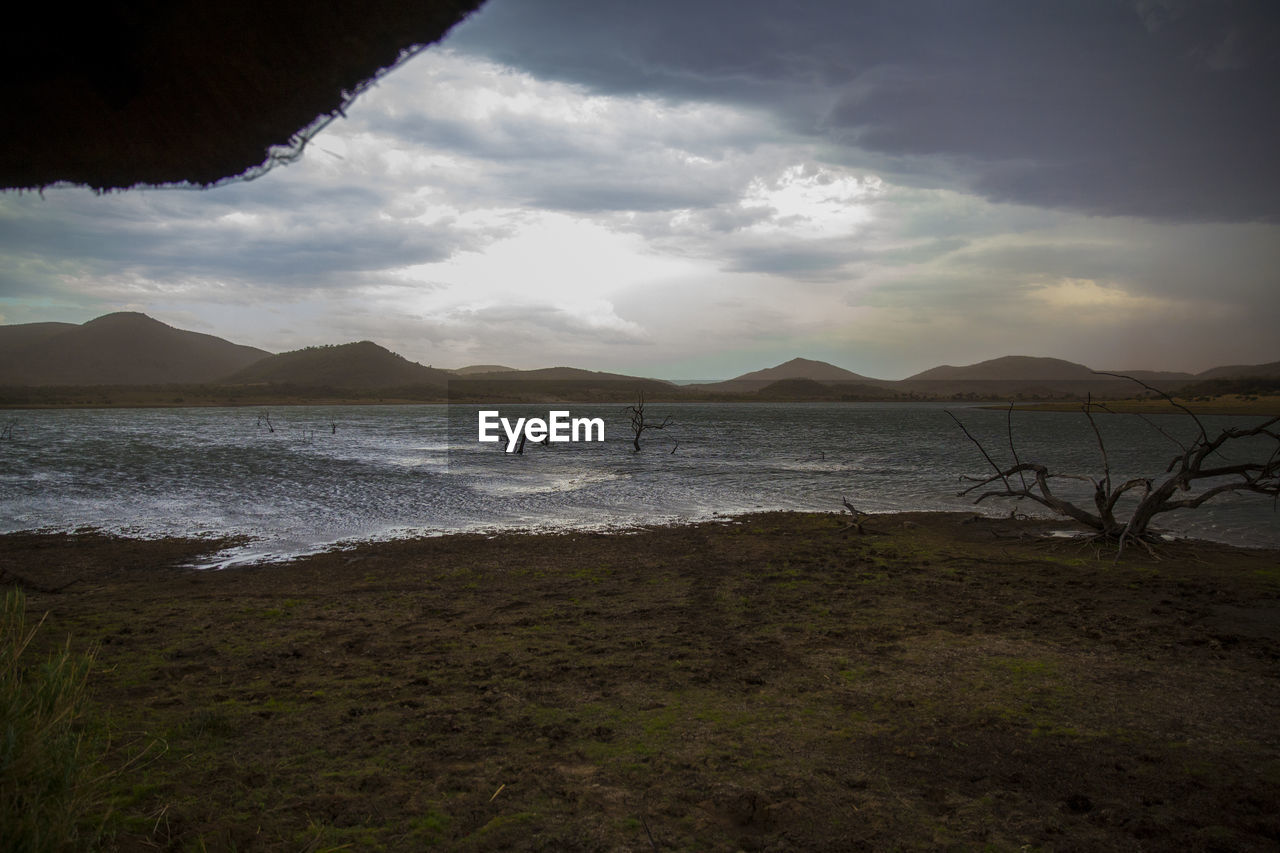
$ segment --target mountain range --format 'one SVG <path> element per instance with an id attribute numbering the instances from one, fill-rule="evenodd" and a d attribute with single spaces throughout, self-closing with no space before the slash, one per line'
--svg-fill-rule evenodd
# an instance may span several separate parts
<path id="1" fill-rule="evenodd" d="M 348 389 L 363 389 L 421 387 L 445 388 L 454 375 L 450 372 L 417 364 L 368 340 L 340 345 L 317 346 L 263 357 L 235 372 L 219 378 L 222 383 L 230 385 L 280 384 Z"/>
<path id="2" fill-rule="evenodd" d="M 215 336 L 177 329 L 139 313 L 121 312 L 102 316 L 83 324 L 45 323 L 0 326 L 0 385 L 135 385 L 215 382 L 270 355 L 265 350 L 234 344 Z"/>
<path id="3" fill-rule="evenodd" d="M 798 380 L 824 384 L 849 384 L 886 385 L 885 381 L 869 378 L 826 362 L 800 358 L 795 358 L 777 366 L 747 373 L 729 380 L 720 382 L 685 385 L 686 390 L 719 393 L 758 393 L 778 383 L 786 383 L 780 387 L 799 391 L 803 386 L 794 385 Z"/>
<path id="4" fill-rule="evenodd" d="M 1126 379 L 1102 375 L 1081 364 L 1054 358 L 1007 356 L 964 366 L 941 365 L 895 382 L 871 378 L 825 362 L 800 358 L 720 382 L 679 385 L 659 380 L 566 367 L 521 370 L 483 363 L 452 370 L 419 365 L 370 341 L 312 347 L 276 354 L 209 335 L 175 328 L 140 313 L 120 311 L 80 324 L 50 322 L 0 326 L 0 387 L 78 386 L 216 386 L 238 388 L 284 388 L 358 392 L 415 389 L 416 395 L 439 399 L 446 394 L 469 399 L 609 399 L 642 391 L 651 396 L 697 399 L 885 399 L 938 396 L 999 397 L 1134 393 L 1135 385 Z M 1280 377 L 1280 361 L 1266 364 L 1217 367 L 1198 374 L 1152 371 L 1112 370 L 1171 391 L 1198 382 Z"/>

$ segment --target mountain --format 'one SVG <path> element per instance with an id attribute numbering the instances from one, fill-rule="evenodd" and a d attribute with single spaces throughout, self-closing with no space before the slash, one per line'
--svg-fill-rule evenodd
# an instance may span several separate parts
<path id="1" fill-rule="evenodd" d="M 342 389 L 371 390 L 428 386 L 444 388 L 452 377 L 451 372 L 419 365 L 368 340 L 338 345 L 310 347 L 267 357 L 241 370 L 221 378 L 226 384 L 239 385 L 271 384 Z"/>
<path id="2" fill-rule="evenodd" d="M 2 372 L 15 361 L 23 358 L 24 351 L 46 339 L 60 333 L 79 327 L 75 324 L 54 322 L 35 323 L 0 326 L 0 372 Z"/>
<path id="3" fill-rule="evenodd" d="M 759 392 L 773 384 L 790 380 L 808 380 L 815 383 L 860 383 L 883 384 L 881 380 L 872 379 L 826 362 L 801 358 L 796 358 L 773 367 L 746 373 L 722 382 L 686 385 L 687 390 L 706 391 L 721 393 L 750 393 Z M 803 386 L 797 385 L 790 388 L 794 391 Z M 789 386 L 779 386 L 779 391 Z"/>
<path id="4" fill-rule="evenodd" d="M 266 351 L 236 344 L 214 336 L 174 328 L 141 313 L 119 312 L 98 317 L 81 325 L 62 323 L 42 323 L 0 326 L 0 385 L 40 386 L 45 385 L 131 385 L 208 383 L 270 355 Z"/>
<path id="5" fill-rule="evenodd" d="M 1247 366 L 1240 365 L 1216 367 L 1198 374 L 1196 378 L 1201 380 L 1210 379 L 1234 378 L 1271 377 L 1280 376 L 1280 361 L 1266 364 Z"/>
<path id="6" fill-rule="evenodd" d="M 679 388 L 667 381 L 568 367 L 555 367 L 529 370 L 510 370 L 486 373 L 476 373 L 454 378 L 449 384 L 450 399 L 482 401 L 499 400 L 530 402 L 557 401 L 599 402 L 614 401 L 632 402 L 642 392 L 651 398 L 679 396 Z"/>
<path id="7" fill-rule="evenodd" d="M 1210 380 L 1280 377 L 1280 362 L 1260 365 L 1218 367 L 1196 375 L 1182 372 L 1142 370 L 1119 370 L 1098 374 L 1083 365 L 1059 359 L 1018 356 L 1006 356 L 962 367 L 942 366 L 918 373 L 899 383 L 899 387 L 909 392 L 938 395 L 972 395 L 998 397 L 1083 395 L 1087 394 L 1125 396 L 1142 392 L 1138 385 L 1119 376 L 1132 377 L 1165 392 L 1226 393 L 1198 383 Z"/>
<path id="8" fill-rule="evenodd" d="M 516 369 L 500 365 L 471 365 L 451 370 L 450 372 L 459 376 L 467 376 L 475 374 L 501 373 L 516 372 Z"/>
<path id="9" fill-rule="evenodd" d="M 893 395 L 888 393 L 885 386 L 850 382 L 825 382 L 804 378 L 790 378 L 768 383 L 755 392 L 760 398 L 772 401 L 842 401 L 879 400 Z"/>
<path id="10" fill-rule="evenodd" d="M 657 382 L 668 384 L 663 380 L 656 380 L 627 375 L 568 367 L 553 367 L 527 370 L 501 369 L 487 373 L 477 372 L 469 374 L 466 378 L 476 380 L 521 381 L 584 381 L 600 383 L 611 382 Z"/>
<path id="11" fill-rule="evenodd" d="M 736 382 L 772 382 L 788 379 L 807 379 L 820 382 L 845 381 L 856 382 L 877 381 L 826 362 L 801 358 L 795 358 L 777 366 L 744 374 L 727 381 Z"/>
<path id="12" fill-rule="evenodd" d="M 1108 370 L 1107 373 L 1116 374 L 1158 385 L 1164 382 L 1184 382 L 1196 379 L 1194 375 L 1185 372 L 1141 370 Z"/>
<path id="13" fill-rule="evenodd" d="M 1142 392 L 1141 387 L 1128 379 L 1097 373 L 1085 365 L 1054 358 L 1021 356 L 1006 356 L 960 367 L 945 365 L 921 372 L 897 383 L 898 387 L 911 394 L 996 399 L 1082 397 L 1088 394 L 1125 397 Z M 1165 391 L 1174 391 L 1193 380 L 1190 374 L 1153 371 L 1115 371 L 1151 384 Z"/>
<path id="14" fill-rule="evenodd" d="M 1092 370 L 1084 365 L 1054 358 L 1019 356 L 1005 356 L 962 367 L 944 365 L 927 370 L 909 377 L 905 381 L 994 381 L 1095 380 L 1099 378 Z"/>

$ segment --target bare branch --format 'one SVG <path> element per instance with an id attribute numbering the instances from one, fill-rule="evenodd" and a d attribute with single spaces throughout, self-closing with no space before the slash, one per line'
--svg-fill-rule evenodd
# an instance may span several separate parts
<path id="1" fill-rule="evenodd" d="M 1015 465 L 1020 464 L 1020 460 L 1018 456 L 1013 438 L 1012 427 L 1012 415 L 1014 408 L 1014 402 L 1010 400 L 1006 415 L 1007 437 L 1010 450 L 1014 460 Z M 1019 476 L 1024 491 L 1027 487 L 1027 483 L 1025 477 L 1020 471 Z"/>
<path id="2" fill-rule="evenodd" d="M 1183 443 L 1163 429 L 1143 414 L 1139 412 L 1135 412 L 1131 415 L 1140 419 L 1149 426 L 1185 452 L 1188 448 Z M 1101 403 L 1095 405 L 1103 411 L 1113 414 L 1121 414 Z"/>
<path id="3" fill-rule="evenodd" d="M 1091 371 L 1096 374 L 1111 376 L 1132 381 L 1153 392 L 1158 394 L 1172 405 L 1181 410 L 1193 419 L 1200 431 L 1201 438 L 1207 440 L 1207 432 L 1203 424 L 1195 414 L 1190 409 L 1176 401 L 1171 395 L 1136 378 L 1128 375 L 1103 371 Z"/>
<path id="4" fill-rule="evenodd" d="M 1091 413 L 1092 401 L 1090 392 L 1087 397 L 1083 410 L 1087 417 L 1097 442 L 1102 459 L 1104 473 L 1103 477 L 1102 486 L 1110 492 L 1111 482 L 1109 461 L 1104 442 L 1099 429 Z"/>
<path id="5" fill-rule="evenodd" d="M 972 484 L 957 493 L 965 497 L 998 482 L 1004 489 L 990 488 L 975 496 L 975 504 L 991 498 L 1027 499 L 1079 522 L 1118 542 L 1117 559 L 1129 539 L 1148 547 L 1149 527 L 1155 517 L 1174 510 L 1197 508 L 1220 495 L 1233 492 L 1248 492 L 1270 496 L 1280 504 L 1280 415 L 1251 427 L 1228 427 L 1211 436 L 1195 414 L 1159 390 L 1135 378 L 1136 383 L 1155 392 L 1194 419 L 1200 432 L 1190 444 L 1183 444 L 1143 417 L 1148 424 L 1178 445 L 1182 452 L 1170 460 L 1164 472 L 1169 475 L 1157 484 L 1152 478 L 1136 477 L 1115 486 L 1112 480 L 1109 454 L 1092 410 L 1096 407 L 1113 414 L 1119 414 L 1087 397 L 1083 409 L 1101 454 L 1102 479 L 1074 474 L 1054 474 L 1045 465 L 1020 460 L 1013 437 L 1011 415 L 1007 415 L 1007 436 L 1015 464 L 1002 469 L 954 413 L 947 412 L 995 471 L 994 476 L 960 478 Z M 1230 444 L 1249 439 L 1270 439 L 1276 443 L 1263 460 L 1232 460 L 1207 468 L 1204 461 Z M 1050 480 L 1067 478 L 1093 484 L 1096 515 L 1053 493 Z M 1136 504 L 1123 523 L 1115 518 L 1116 509 L 1123 496 L 1138 492 Z M 1196 482 L 1231 478 L 1230 482 L 1211 483 L 1203 492 L 1175 499 L 1177 492 L 1190 493 Z M 1034 483 L 1029 483 L 1027 474 L 1034 474 Z M 1020 488 L 1010 480 L 1016 475 Z"/>
<path id="6" fill-rule="evenodd" d="M 991 466 L 997 473 L 997 478 L 1004 480 L 1005 476 L 1002 472 L 1001 468 L 995 463 L 985 449 L 969 431 L 959 419 L 949 410 L 945 410 L 947 414 L 951 417 L 962 430 L 967 437 L 975 444 Z M 1007 490 L 1011 488 L 1006 479 L 1005 483 Z"/>

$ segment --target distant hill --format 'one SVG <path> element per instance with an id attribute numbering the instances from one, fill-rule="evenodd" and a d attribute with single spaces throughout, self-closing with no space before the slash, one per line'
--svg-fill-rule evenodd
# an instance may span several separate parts
<path id="1" fill-rule="evenodd" d="M 1006 356 L 960 367 L 945 365 L 921 372 L 897 383 L 899 388 L 913 394 L 994 399 L 1037 398 L 1050 399 L 1067 397 L 1080 398 L 1090 394 L 1113 397 L 1126 397 L 1147 392 L 1130 380 L 1096 372 L 1084 365 L 1056 358 L 1020 356 Z M 1140 370 L 1136 371 L 1112 371 L 1149 383 L 1163 391 L 1174 391 L 1192 381 L 1194 377 L 1185 373 Z"/>
<path id="2" fill-rule="evenodd" d="M 887 392 L 885 387 L 853 382 L 825 382 L 804 378 L 779 380 L 765 385 L 755 392 L 758 397 L 772 401 L 836 401 L 877 400 L 895 396 Z"/>
<path id="3" fill-rule="evenodd" d="M 211 382 L 270 355 L 266 351 L 236 344 L 211 335 L 177 329 L 138 312 L 118 312 L 99 317 L 81 325 L 62 323 L 42 323 L 0 326 L 0 385 L 40 386 L 53 385 L 135 385 L 199 383 Z"/>
<path id="4" fill-rule="evenodd" d="M 1057 380 L 1092 380 L 1098 378 L 1091 369 L 1081 364 L 1054 358 L 1019 356 L 1005 356 L 962 367 L 944 365 L 927 370 L 909 377 L 905 381 L 981 381 L 1004 380 L 1032 381 Z"/>
<path id="5" fill-rule="evenodd" d="M 1167 371 L 1135 370 L 1109 370 L 1105 372 L 1129 377 L 1149 383 L 1157 384 L 1170 381 L 1177 382 L 1185 382 L 1197 378 L 1192 374 L 1183 372 Z"/>
<path id="6" fill-rule="evenodd" d="M 772 399 L 783 400 L 810 400 L 835 399 L 838 395 L 831 386 L 813 379 L 803 378 L 788 378 L 769 383 L 761 388 L 759 393 Z"/>
<path id="7" fill-rule="evenodd" d="M 517 369 L 499 365 L 471 365 L 451 370 L 450 372 L 456 375 L 464 376 L 476 374 L 499 373 L 515 372 Z"/>
<path id="8" fill-rule="evenodd" d="M 1280 377 L 1280 361 L 1265 364 L 1248 366 L 1239 365 L 1218 367 L 1199 373 L 1195 378 L 1202 380 L 1215 379 L 1268 377 Z"/>
<path id="9" fill-rule="evenodd" d="M 909 392 L 936 395 L 972 395 L 994 397 L 1036 396 L 1041 397 L 1099 395 L 1124 397 L 1143 392 L 1136 384 L 1118 376 L 1132 377 L 1165 392 L 1191 392 L 1194 383 L 1198 393 L 1209 393 L 1197 383 L 1217 379 L 1280 377 L 1280 362 L 1263 365 L 1218 367 L 1197 375 L 1182 372 L 1142 370 L 1110 370 L 1100 375 L 1084 365 L 1059 359 L 1021 356 L 1006 356 L 962 367 L 943 366 L 924 371 L 901 381 L 898 386 Z"/>
<path id="10" fill-rule="evenodd" d="M 880 380 L 869 378 L 826 362 L 801 358 L 796 358 L 776 366 L 747 373 L 721 382 L 686 385 L 687 390 L 720 393 L 751 393 L 760 392 L 776 383 L 792 380 L 807 380 L 817 383 L 837 382 L 883 384 Z M 788 394 L 795 393 L 802 385 L 780 387 L 773 390 Z M 817 393 L 818 388 L 810 386 Z M 823 395 L 830 393 L 824 389 Z"/>
<path id="11" fill-rule="evenodd" d="M 680 388 L 666 381 L 569 367 L 554 367 L 529 370 L 509 370 L 486 373 L 477 373 L 453 378 L 449 385 L 450 397 L 454 399 L 527 401 L 633 401 L 638 393 L 643 392 L 651 398 L 678 396 Z"/>
<path id="12" fill-rule="evenodd" d="M 7 362 L 15 358 L 20 358 L 24 350 L 56 334 L 79 328 L 76 324 L 55 322 L 34 323 L 0 326 L 0 360 Z"/>
<path id="13" fill-rule="evenodd" d="M 764 381 L 771 382 L 787 379 L 808 379 L 822 382 L 843 381 L 866 382 L 869 378 L 826 362 L 801 358 L 795 358 L 777 366 L 743 374 L 728 381 Z"/>
<path id="14" fill-rule="evenodd" d="M 406 359 L 370 341 L 312 347 L 267 357 L 239 371 L 221 378 L 224 383 L 234 385 L 270 384 L 343 389 L 366 390 L 429 386 L 444 388 L 453 375 L 446 371 L 424 366 Z"/>
<path id="15" fill-rule="evenodd" d="M 504 369 L 487 373 L 477 372 L 470 374 L 467 378 L 480 380 L 491 379 L 503 381 L 557 381 L 630 382 L 642 381 L 647 382 L 658 382 L 665 385 L 670 384 L 665 381 L 627 375 L 568 367 L 552 367 L 526 370 Z"/>

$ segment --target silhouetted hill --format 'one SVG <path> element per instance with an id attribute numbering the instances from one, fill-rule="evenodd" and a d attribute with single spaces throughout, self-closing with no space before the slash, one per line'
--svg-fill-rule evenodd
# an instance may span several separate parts
<path id="1" fill-rule="evenodd" d="M 911 393 L 946 396 L 962 395 L 995 398 L 1081 396 L 1088 394 L 1118 397 L 1146 394 L 1139 385 L 1120 376 L 1132 377 L 1164 392 L 1193 393 L 1209 393 L 1208 388 L 1198 385 L 1206 380 L 1280 376 L 1280 362 L 1264 365 L 1219 367 L 1197 375 L 1182 372 L 1141 370 L 1115 370 L 1100 374 L 1083 365 L 1059 359 L 1018 356 L 1007 356 L 962 367 L 942 366 L 919 373 L 899 383 L 901 388 Z"/>
<path id="2" fill-rule="evenodd" d="M 628 375 L 561 366 L 556 367 L 525 370 L 505 369 L 489 372 L 475 372 L 467 376 L 468 379 L 510 381 L 585 381 L 602 383 L 607 382 L 653 382 L 669 385 L 665 380 L 657 380 Z"/>
<path id="3" fill-rule="evenodd" d="M 869 378 L 826 362 L 802 358 L 795 358 L 777 366 L 747 373 L 728 381 L 775 381 L 789 379 L 807 379 L 821 382 L 844 381 L 866 382 Z"/>
<path id="4" fill-rule="evenodd" d="M 569 367 L 554 367 L 539 369 L 479 373 L 453 378 L 449 385 L 450 399 L 469 400 L 505 400 L 531 402 L 554 401 L 620 401 L 631 402 L 643 391 L 651 399 L 680 396 L 680 388 L 666 381 Z"/>
<path id="5" fill-rule="evenodd" d="M 223 382 L 233 385 L 267 384 L 366 390 L 429 386 L 443 388 L 453 376 L 449 372 L 412 362 L 370 341 L 305 348 L 265 358 L 244 369 L 222 378 Z"/>
<path id="6" fill-rule="evenodd" d="M 881 380 L 869 378 L 826 362 L 801 358 L 796 358 L 773 367 L 746 373 L 732 379 L 714 383 L 694 384 L 683 386 L 691 391 L 722 393 L 751 393 L 760 392 L 775 383 L 790 380 L 810 380 L 816 383 L 847 382 L 881 384 Z M 802 386 L 791 386 L 791 391 L 787 391 L 788 386 L 779 386 L 782 393 L 790 393 Z"/>
<path id="7" fill-rule="evenodd" d="M 855 382 L 825 382 L 804 378 L 781 379 L 758 389 L 754 394 L 759 398 L 772 401 L 840 401 L 877 400 L 895 396 L 884 387 Z"/>
<path id="8" fill-rule="evenodd" d="M 1019 356 L 1005 356 L 966 366 L 959 367 L 947 365 L 936 367 L 908 377 L 905 381 L 980 381 L 1007 380 L 1026 381 L 1065 380 L 1094 380 L 1098 378 L 1090 368 L 1080 364 L 1054 358 Z"/>
<path id="9" fill-rule="evenodd" d="M 1201 380 L 1264 377 L 1280 377 L 1280 361 L 1270 363 L 1248 366 L 1240 365 L 1216 367 L 1198 374 L 1195 378 Z"/>
<path id="10" fill-rule="evenodd" d="M 448 371 L 456 375 L 465 376 L 476 374 L 501 373 L 515 372 L 517 369 L 499 365 L 488 365 L 481 364 L 465 366 Z"/>
<path id="11" fill-rule="evenodd" d="M 0 326 L 0 359 L 7 362 L 21 354 L 26 349 L 49 337 L 78 327 L 75 323 L 41 322 Z"/>
<path id="12" fill-rule="evenodd" d="M 771 399 L 786 400 L 810 400 L 835 399 L 838 395 L 832 387 L 816 380 L 805 378 L 788 378 L 769 383 L 761 388 L 758 393 Z"/>
<path id="13" fill-rule="evenodd" d="M 1189 373 L 1172 371 L 1132 370 L 1109 370 L 1105 372 L 1134 378 L 1161 387 L 1159 383 L 1170 382 L 1185 382 L 1195 379 L 1194 375 Z"/>
<path id="14" fill-rule="evenodd" d="M 1037 399 L 1076 398 L 1092 394 L 1113 397 L 1127 397 L 1144 392 L 1141 386 L 1129 380 L 1096 373 L 1087 366 L 1057 358 L 1016 356 L 1007 356 L 958 367 L 945 365 L 921 372 L 897 383 L 897 387 L 910 394 L 977 399 Z M 1154 383 L 1163 390 L 1173 390 L 1189 381 L 1189 377 L 1179 380 L 1166 375 Z M 1159 376 L 1153 371 L 1136 371 L 1145 376 Z"/>
<path id="15" fill-rule="evenodd" d="M 210 382 L 270 355 L 263 350 L 235 344 L 215 336 L 177 329 L 138 312 L 121 312 L 102 316 L 83 324 L 42 323 L 0 327 L 0 385 L 136 385 Z"/>

